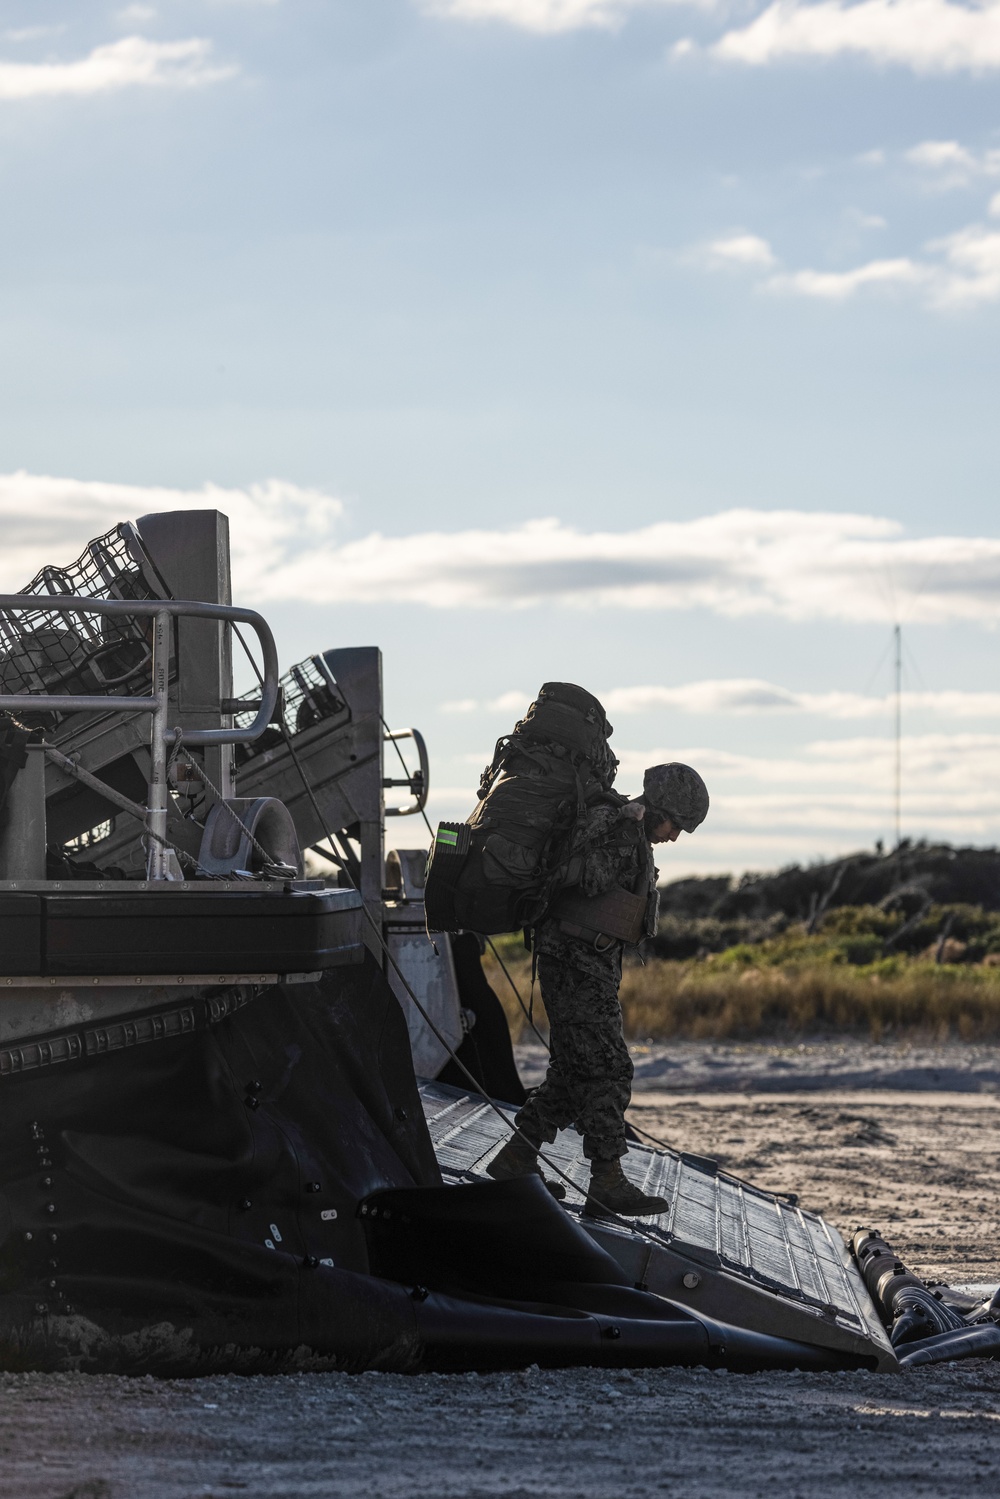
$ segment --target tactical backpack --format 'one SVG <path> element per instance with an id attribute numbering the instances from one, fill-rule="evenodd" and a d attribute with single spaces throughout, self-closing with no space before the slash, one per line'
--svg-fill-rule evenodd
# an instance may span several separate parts
<path id="1" fill-rule="evenodd" d="M 498 740 L 493 758 L 482 775 L 477 806 L 465 823 L 439 823 L 429 859 L 425 892 L 426 921 L 430 930 L 469 930 L 492 935 L 536 924 L 566 881 L 566 856 L 573 834 L 588 808 L 603 800 L 620 804 L 627 800 L 611 790 L 618 764 L 607 742 L 613 730 L 598 699 L 574 684 L 546 683 L 514 731 Z"/>

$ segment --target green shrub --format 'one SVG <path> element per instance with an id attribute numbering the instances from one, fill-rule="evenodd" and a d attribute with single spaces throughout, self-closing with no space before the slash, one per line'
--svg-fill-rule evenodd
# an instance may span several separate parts
<path id="1" fill-rule="evenodd" d="M 868 906 L 832 912 L 813 936 L 800 923 L 757 942 L 741 941 L 718 953 L 682 961 L 659 958 L 627 961 L 620 990 L 626 1031 L 631 1038 L 719 1039 L 847 1033 L 874 1038 L 912 1036 L 985 1040 L 1000 1038 L 1000 967 L 976 961 L 986 953 L 1000 951 L 1000 919 L 971 906 L 932 908 L 915 930 L 921 945 L 916 951 L 883 951 L 886 938 L 900 927 L 901 916 Z M 519 936 L 492 939 L 526 1005 L 531 983 L 531 962 Z M 490 951 L 483 966 L 505 1009 L 515 1041 L 530 1036 L 524 1013 Z M 921 954 L 933 948 L 949 916 L 960 960 L 940 963 Z M 545 1031 L 544 1009 L 536 983 L 534 1003 L 535 1024 Z"/>

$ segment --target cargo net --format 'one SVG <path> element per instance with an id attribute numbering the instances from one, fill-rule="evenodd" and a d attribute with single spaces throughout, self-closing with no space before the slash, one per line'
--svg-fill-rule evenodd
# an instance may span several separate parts
<path id="1" fill-rule="evenodd" d="M 265 750 L 317 724 L 349 715 L 349 710 L 335 683 L 323 666 L 319 657 L 311 657 L 293 667 L 281 677 L 275 720 L 254 743 L 236 746 L 237 764 L 244 764 Z M 249 693 L 238 699 L 233 720 L 235 727 L 246 728 L 252 723 L 259 706 L 259 694 Z"/>
<path id="2" fill-rule="evenodd" d="M 151 659 L 151 622 L 148 618 L 112 617 L 60 612 L 41 604 L 29 609 L 0 612 L 0 693 L 139 696 L 148 689 Z M 90 542 L 80 557 L 67 567 L 45 566 L 20 593 L 31 595 L 80 595 L 99 599 L 144 600 L 157 596 L 143 567 L 137 536 L 130 525 L 120 524 L 106 534 Z M 15 718 L 30 727 L 54 727 L 66 716 L 58 712 L 32 711 L 28 705 L 13 711 Z"/>

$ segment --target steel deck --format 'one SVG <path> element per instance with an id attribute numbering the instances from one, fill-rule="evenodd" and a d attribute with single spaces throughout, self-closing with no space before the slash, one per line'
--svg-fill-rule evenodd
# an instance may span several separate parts
<path id="1" fill-rule="evenodd" d="M 821 1217 L 719 1170 L 710 1159 L 633 1144 L 622 1164 L 629 1178 L 643 1190 L 669 1199 L 668 1212 L 628 1224 L 594 1219 L 581 1215 L 590 1173 L 577 1133 L 570 1129 L 543 1153 L 568 1178 L 565 1206 L 640 1285 L 729 1322 L 829 1346 L 867 1348 L 882 1368 L 895 1366 L 895 1358 L 868 1291 L 840 1234 Z M 485 1169 L 509 1134 L 503 1122 L 482 1098 L 436 1082 L 419 1083 L 427 1123 L 444 1179 L 453 1182 L 487 1180 Z M 516 1110 L 498 1105 L 510 1119 Z"/>

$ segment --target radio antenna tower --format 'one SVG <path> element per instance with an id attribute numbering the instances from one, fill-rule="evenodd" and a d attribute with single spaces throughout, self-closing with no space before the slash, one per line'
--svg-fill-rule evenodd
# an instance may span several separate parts
<path id="1" fill-rule="evenodd" d="M 894 812 L 895 846 L 899 848 L 901 841 L 901 731 L 902 691 L 902 658 L 901 625 L 897 622 L 894 626 L 894 678 L 895 682 L 894 703 L 894 724 L 895 734 L 894 757 Z"/>

